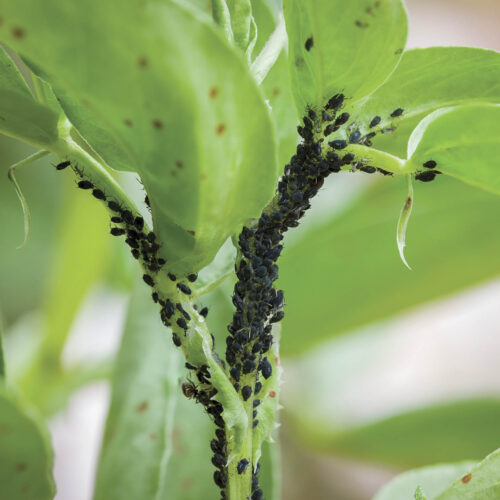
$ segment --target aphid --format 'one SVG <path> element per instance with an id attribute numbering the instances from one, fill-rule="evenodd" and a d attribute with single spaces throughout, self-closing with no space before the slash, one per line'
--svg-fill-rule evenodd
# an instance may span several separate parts
<path id="1" fill-rule="evenodd" d="M 262 388 L 262 384 L 261 382 L 257 382 L 255 385 L 254 394 L 257 395 L 260 391 Z"/>
<path id="2" fill-rule="evenodd" d="M 91 182 L 86 180 L 83 180 L 78 182 L 78 187 L 81 189 L 91 189 L 94 187 L 92 183 Z"/>
<path id="3" fill-rule="evenodd" d="M 336 125 L 332 124 L 330 124 L 326 126 L 324 130 L 324 136 L 326 137 L 336 131 L 337 128 Z"/>
<path id="4" fill-rule="evenodd" d="M 284 311 L 279 311 L 273 315 L 270 319 L 269 321 L 270 323 L 274 323 L 278 322 L 282 320 L 285 314 Z"/>
<path id="5" fill-rule="evenodd" d="M 186 285 L 182 283 L 177 283 L 177 288 L 183 293 L 187 295 L 190 295 L 191 293 L 191 289 Z"/>
<path id="6" fill-rule="evenodd" d="M 259 406 L 261 402 L 259 399 L 257 399 L 253 401 L 253 407 L 255 408 Z"/>
<path id="7" fill-rule="evenodd" d="M 344 124 L 349 120 L 350 116 L 348 113 L 345 112 L 340 115 L 339 115 L 335 121 L 335 126 L 339 127 L 340 126 Z"/>
<path id="8" fill-rule="evenodd" d="M 176 333 L 173 333 L 172 335 L 172 339 L 175 346 L 180 347 L 182 343 L 181 342 L 180 338 L 178 337 Z"/>
<path id="9" fill-rule="evenodd" d="M 394 127 L 391 127 L 383 129 L 382 128 L 381 133 L 384 134 L 390 133 L 394 132 L 395 128 Z"/>
<path id="10" fill-rule="evenodd" d="M 272 367 L 270 363 L 267 358 L 265 358 L 261 361 L 260 365 L 260 369 L 265 379 L 268 379 L 272 374 Z"/>
<path id="11" fill-rule="evenodd" d="M 174 274 L 170 273 L 168 273 L 168 276 L 170 280 L 175 282 L 176 280 L 176 276 Z"/>
<path id="12" fill-rule="evenodd" d="M 195 282 L 196 281 L 198 276 L 197 275 L 196 273 L 192 273 L 192 274 L 187 275 L 187 279 L 191 282 Z"/>
<path id="13" fill-rule="evenodd" d="M 334 149 L 339 150 L 343 149 L 347 146 L 347 142 L 344 140 L 339 139 L 328 142 L 330 143 L 327 144 Z"/>
<path id="14" fill-rule="evenodd" d="M 108 207 L 113 211 L 117 212 L 121 212 L 121 208 L 118 203 L 117 203 L 114 201 L 109 201 L 108 203 Z"/>
<path id="15" fill-rule="evenodd" d="M 315 121 L 317 117 L 316 113 L 313 109 L 309 109 L 308 111 L 308 115 L 311 120 L 314 121 Z"/>
<path id="16" fill-rule="evenodd" d="M 194 383 L 190 381 L 189 381 L 182 383 L 181 388 L 183 393 L 186 398 L 190 399 L 197 398 L 198 396 L 198 391 Z"/>
<path id="17" fill-rule="evenodd" d="M 220 470 L 216 470 L 214 473 L 214 481 L 217 486 L 222 489 L 226 487 L 226 479 L 224 475 Z"/>
<path id="18" fill-rule="evenodd" d="M 322 113 L 322 117 L 323 121 L 328 122 L 334 121 L 333 120 L 334 117 L 326 112 L 327 111 L 323 111 Z"/>
<path id="19" fill-rule="evenodd" d="M 437 163 L 433 160 L 429 160 L 423 164 L 423 167 L 430 169 L 432 169 L 436 167 L 437 165 Z"/>
<path id="20" fill-rule="evenodd" d="M 237 364 L 235 367 L 231 368 L 230 373 L 231 376 L 237 383 L 240 379 L 241 364 Z"/>
<path id="21" fill-rule="evenodd" d="M 125 241 L 131 248 L 138 249 L 139 247 L 139 243 L 135 239 L 128 237 Z"/>
<path id="22" fill-rule="evenodd" d="M 350 153 L 347 154 L 342 157 L 342 164 L 345 165 L 350 164 L 355 158 L 354 154 Z"/>
<path id="23" fill-rule="evenodd" d="M 226 465 L 226 461 L 223 455 L 219 453 L 215 453 L 213 457 L 212 458 L 212 462 L 214 466 L 218 468 L 222 468 Z"/>
<path id="24" fill-rule="evenodd" d="M 313 37 L 311 37 L 307 39 L 305 43 L 305 48 L 308 52 L 313 47 L 314 43 Z"/>
<path id="25" fill-rule="evenodd" d="M 128 210 L 124 210 L 122 213 L 122 217 L 124 221 L 128 224 L 133 224 L 134 220 L 133 214 Z"/>
<path id="26" fill-rule="evenodd" d="M 135 218 L 134 223 L 135 227 L 140 230 L 142 230 L 144 226 L 144 219 L 141 217 L 139 216 Z"/>
<path id="27" fill-rule="evenodd" d="M 397 108 L 392 112 L 390 116 L 393 117 L 398 117 L 402 115 L 404 111 L 402 108 Z"/>
<path id="28" fill-rule="evenodd" d="M 197 368 L 197 367 L 187 362 L 186 361 L 185 366 L 186 368 L 190 370 L 196 370 Z"/>
<path id="29" fill-rule="evenodd" d="M 150 208 L 150 201 L 148 196 L 146 195 L 144 199 L 144 201 L 148 208 Z"/>
<path id="30" fill-rule="evenodd" d="M 362 171 L 366 173 L 371 174 L 376 172 L 376 168 L 372 166 L 361 166 L 357 168 L 359 169 L 358 170 Z"/>
<path id="31" fill-rule="evenodd" d="M 361 136 L 361 132 L 358 130 L 352 132 L 349 138 L 349 143 L 356 143 L 360 140 Z"/>
<path id="32" fill-rule="evenodd" d="M 119 223 L 123 222 L 121 217 L 116 216 L 112 216 L 114 217 L 111 217 L 111 222 L 115 223 Z"/>
<path id="33" fill-rule="evenodd" d="M 116 227 L 112 227 L 110 231 L 110 234 L 114 236 L 120 236 L 124 234 L 125 234 L 126 231 L 123 229 Z"/>
<path id="34" fill-rule="evenodd" d="M 429 182 L 433 180 L 436 176 L 436 172 L 434 171 L 425 171 L 420 173 L 415 176 L 415 179 L 424 182 Z"/>
<path id="35" fill-rule="evenodd" d="M 254 428 L 258 425 L 259 421 L 257 419 L 253 421 L 253 428 Z"/>
<path id="36" fill-rule="evenodd" d="M 152 298 L 155 303 L 158 303 L 159 297 L 157 292 L 153 292 L 152 294 Z"/>
<path id="37" fill-rule="evenodd" d="M 178 318 L 176 321 L 177 325 L 181 328 L 185 330 L 187 330 L 187 324 L 184 318 Z"/>
<path id="38" fill-rule="evenodd" d="M 131 254 L 132 252 L 133 257 L 136 259 L 138 259 L 140 255 L 140 253 L 138 249 L 132 249 Z"/>
<path id="39" fill-rule="evenodd" d="M 151 243 L 153 243 L 155 241 L 156 237 L 155 233 L 153 232 L 149 232 L 147 236 L 147 240 Z"/>
<path id="40" fill-rule="evenodd" d="M 214 439 L 212 439 L 210 443 L 211 450 L 215 453 L 219 453 L 221 451 L 221 447 L 218 441 Z"/>
<path id="41" fill-rule="evenodd" d="M 255 362 L 249 359 L 248 359 L 244 361 L 243 366 L 243 373 L 246 374 L 250 373 L 255 370 Z"/>
<path id="42" fill-rule="evenodd" d="M 257 418 L 258 412 L 257 410 L 253 410 L 253 417 L 255 420 L 256 416 Z"/>
<path id="43" fill-rule="evenodd" d="M 209 310 L 208 312 L 208 307 L 203 307 L 200 311 L 200 315 L 206 318 L 208 314 Z"/>
<path id="44" fill-rule="evenodd" d="M 325 107 L 327 109 L 332 109 L 336 110 L 340 109 L 344 101 L 344 95 L 340 93 L 339 93 L 330 98 L 330 99 Z"/>
<path id="45" fill-rule="evenodd" d="M 242 459 L 238 462 L 237 466 L 237 470 L 238 474 L 241 474 L 245 472 L 248 467 L 249 463 L 250 462 L 246 459 Z"/>
<path id="46" fill-rule="evenodd" d="M 174 314 L 175 310 L 173 303 L 168 298 L 163 309 L 164 310 L 167 317 L 168 318 L 169 318 Z"/>
<path id="47" fill-rule="evenodd" d="M 218 415 L 214 418 L 214 422 L 218 427 L 223 428 L 225 427 L 225 423 L 223 419 L 220 415 Z"/>
<path id="48" fill-rule="evenodd" d="M 160 258 L 157 260 L 159 265 L 162 266 L 166 263 L 166 260 L 164 258 Z"/>
<path id="49" fill-rule="evenodd" d="M 93 196 L 98 199 L 101 200 L 106 200 L 106 197 L 103 191 L 99 189 L 94 189 L 92 192 Z"/>
<path id="50" fill-rule="evenodd" d="M 153 278 L 149 275 L 148 274 L 144 274 L 143 277 L 144 282 L 150 286 L 152 287 L 154 286 L 154 282 Z"/>
<path id="51" fill-rule="evenodd" d="M 252 394 L 252 390 L 250 386 L 246 385 L 241 389 L 241 393 L 244 401 L 247 401 L 251 395 Z"/>
<path id="52" fill-rule="evenodd" d="M 375 116 L 371 121 L 369 125 L 370 128 L 372 128 L 378 125 L 381 121 L 381 117 L 379 116 Z"/>
<path id="53" fill-rule="evenodd" d="M 71 162 L 69 161 L 63 161 L 55 166 L 56 170 L 62 170 L 66 168 L 71 165 Z"/>

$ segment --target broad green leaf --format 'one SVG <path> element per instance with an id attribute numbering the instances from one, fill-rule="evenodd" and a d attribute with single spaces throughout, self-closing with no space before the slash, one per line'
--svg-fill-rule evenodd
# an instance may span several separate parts
<path id="1" fill-rule="evenodd" d="M 298 115 L 302 116 L 307 106 L 321 107 L 334 95 L 341 92 L 348 98 L 360 99 L 378 87 L 390 74 L 398 63 L 406 43 L 407 25 L 406 13 L 403 4 L 400 0 L 376 1 L 372 0 L 284 0 L 284 10 L 289 41 L 289 61 L 292 86 Z"/>
<path id="2" fill-rule="evenodd" d="M 148 3 L 92 0 L 84 3 L 61 4 L 58 0 L 51 0 L 39 5 L 28 0 L 16 2 L 0 0 L 5 26 L 17 26 L 25 32 L 23 38 L 16 38 L 6 28 L 0 28 L 1 39 L 22 55 L 36 73 L 50 83 L 68 117 L 90 145 L 114 169 L 139 171 L 150 199 L 155 229 L 162 243 L 161 253 L 169 260 L 171 270 L 178 274 L 197 271 L 212 260 L 220 246 L 248 218 L 257 216 L 272 196 L 277 175 L 273 129 L 268 110 L 242 56 L 229 46 L 203 13 L 174 2 L 153 1 Z M 76 52 L 86 57 L 73 57 Z"/>
<path id="3" fill-rule="evenodd" d="M 152 301 L 145 285 L 141 281 L 132 297 L 112 383 L 112 398 L 101 451 L 94 499 L 110 500 L 126 498 L 132 500 L 162 498 L 157 496 L 164 486 L 165 476 L 174 445 L 172 434 L 176 399 L 179 393 L 178 379 L 181 362 L 180 356 L 173 346 L 169 332 L 161 323 L 156 306 Z"/>
<path id="4" fill-rule="evenodd" d="M 424 170 L 423 164 L 432 160 L 437 163 L 436 169 L 443 173 L 457 178 L 465 182 L 498 194 L 500 193 L 500 168 L 498 164 L 498 160 L 500 153 L 500 105 L 488 104 L 470 104 L 451 108 L 446 108 L 436 111 L 422 120 L 412 134 L 408 146 L 408 158 L 407 165 L 413 168 Z"/>
<path id="5" fill-rule="evenodd" d="M 500 496 L 500 481 L 499 477 L 500 461 L 500 450 L 497 450 L 488 456 L 478 465 L 469 472 L 459 479 L 450 487 L 436 497 L 436 500 L 474 500 L 478 499 L 485 500 L 497 500 Z"/>
<path id="6" fill-rule="evenodd" d="M 59 233 L 57 237 L 57 245 L 53 254 L 49 281 L 46 286 L 43 308 L 45 322 L 39 347 L 27 371 L 20 376 L 18 383 L 27 397 L 44 413 L 52 413 L 52 407 L 60 407 L 58 400 L 53 398 L 52 389 L 58 387 L 62 372 L 61 355 L 74 319 L 89 289 L 102 277 L 109 258 L 112 237 L 108 233 L 107 218 L 103 207 L 88 197 L 85 193 L 75 192 L 73 186 L 69 186 L 59 219 Z"/>
<path id="7" fill-rule="evenodd" d="M 335 428 L 330 422 L 322 421 L 321 416 L 312 414 L 312 410 L 294 413 L 295 432 L 313 448 L 319 451 L 333 453 L 359 459 L 407 467 L 418 467 L 429 463 L 458 461 L 469 459 L 479 459 L 492 451 L 500 442 L 500 432 L 497 428 L 497 422 L 500 417 L 500 399 L 484 398 L 459 401 L 421 408 L 357 427 L 349 428 Z"/>
<path id="8" fill-rule="evenodd" d="M 490 230 L 497 224 L 500 202 L 496 196 L 475 189 L 442 175 L 430 184 L 415 183 L 415 201 L 405 253 L 413 269 L 412 273 L 401 263 L 394 243 L 398 213 L 406 197 L 405 178 L 384 179 L 375 184 L 347 208 L 309 230 L 305 229 L 285 250 L 281 258 L 279 287 L 285 291 L 286 304 L 281 351 L 284 356 L 295 355 L 320 342 L 373 321 L 377 321 L 426 302 L 492 278 L 500 273 L 500 265 L 497 256 L 500 251 L 500 233 Z M 334 192 L 325 191 L 325 196 L 336 196 Z"/>
<path id="9" fill-rule="evenodd" d="M 426 497 L 429 500 L 433 499 L 447 488 L 452 482 L 466 474 L 475 464 L 475 462 L 461 462 L 463 463 L 442 464 L 411 470 L 403 473 L 397 476 L 381 489 L 372 500 L 412 500 L 417 486 L 420 486 Z"/>
<path id="10" fill-rule="evenodd" d="M 58 139 L 57 126 L 59 115 L 36 101 L 14 63 L 2 47 L 0 48 L 0 133 L 21 139 L 40 147 L 47 147 Z M 19 33 L 14 26 L 11 31 L 13 36 Z"/>
<path id="11" fill-rule="evenodd" d="M 401 157 L 406 158 L 407 143 L 411 133 L 418 123 L 428 114 L 441 107 L 457 105 L 472 101 L 500 103 L 500 54 L 494 51 L 477 48 L 461 47 L 430 47 L 430 48 L 410 50 L 404 53 L 400 63 L 387 81 L 361 103 L 360 110 L 353 113 L 353 118 L 364 131 L 375 116 L 381 116 L 381 122 L 374 130 L 383 129 L 396 124 L 394 133 L 378 135 L 373 139 L 374 147 L 387 151 Z M 404 109 L 403 115 L 395 120 L 389 115 L 398 107 Z"/>
<path id="12" fill-rule="evenodd" d="M 0 390 L 0 435 L 0 498 L 8 500 L 51 500 L 56 492 L 52 474 L 53 455 L 47 430 L 37 415 L 20 401 L 18 397 L 11 394 L 1 385 Z"/>

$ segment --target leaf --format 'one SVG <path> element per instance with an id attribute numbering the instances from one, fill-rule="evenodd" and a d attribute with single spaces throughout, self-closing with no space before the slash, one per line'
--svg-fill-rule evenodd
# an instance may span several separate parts
<path id="1" fill-rule="evenodd" d="M 348 98 L 360 99 L 378 87 L 390 74 L 398 63 L 405 45 L 407 30 L 407 17 L 402 3 L 398 0 L 381 1 L 369 0 L 352 0 L 348 2 L 337 0 L 284 0 L 284 10 L 289 41 L 289 58 L 290 72 L 295 101 L 299 117 L 303 116 L 307 106 L 321 107 L 335 94 L 342 92 Z"/>
<path id="2" fill-rule="evenodd" d="M 407 248 L 407 255 L 414 271 L 410 274 L 400 262 L 394 244 L 394 232 L 402 197 L 405 193 L 404 178 L 395 178 L 389 181 L 375 183 L 343 210 L 322 219 L 310 229 L 299 230 L 294 242 L 286 243 L 280 262 L 280 278 L 278 286 L 284 290 L 286 303 L 281 350 L 282 356 L 296 355 L 326 339 L 334 337 L 365 324 L 382 319 L 494 277 L 500 273 L 500 266 L 497 257 L 500 251 L 500 233 L 489 230 L 497 224 L 500 201 L 496 196 L 469 187 L 443 175 L 434 182 L 427 184 L 419 183 L 415 188 L 418 202 L 413 211 L 411 228 L 412 236 L 411 244 Z M 325 198 L 333 198 L 346 188 L 337 177 L 338 191 L 333 190 L 334 184 L 324 191 Z"/>
<path id="3" fill-rule="evenodd" d="M 141 281 L 137 286 L 132 298 L 124 329 L 123 338 L 117 360 L 112 383 L 112 398 L 107 420 L 98 469 L 94 500 L 104 499 L 109 500 L 126 498 L 131 500 L 160 498 L 159 493 L 164 487 L 164 481 L 169 459 L 173 450 L 172 434 L 175 404 L 179 389 L 177 381 L 181 364 L 180 356 L 172 344 L 169 333 L 160 321 L 157 309 L 144 285 Z"/>
<path id="4" fill-rule="evenodd" d="M 380 490 L 372 500 L 411 500 L 418 484 L 425 493 L 427 498 L 430 500 L 434 498 L 443 491 L 456 479 L 461 477 L 471 469 L 475 464 L 475 462 L 460 462 L 462 463 L 442 464 L 425 467 L 404 472 L 398 475 Z"/>
<path id="5" fill-rule="evenodd" d="M 457 178 L 465 182 L 498 194 L 500 193 L 500 169 L 498 165 L 498 159 L 500 152 L 500 105 L 478 103 L 460 106 L 453 108 L 446 108 L 436 111 L 422 120 L 412 134 L 408 146 L 408 160 L 406 166 L 414 169 L 427 170 L 423 165 L 432 160 L 437 163 L 436 169 L 443 173 Z"/>
<path id="6" fill-rule="evenodd" d="M 51 500 L 55 494 L 55 488 L 52 473 L 53 458 L 48 431 L 32 410 L 24 406 L 18 398 L 7 392 L 4 386 L 0 385 L 0 439 L 0 497 L 5 499 L 28 500 Z"/>
<path id="7" fill-rule="evenodd" d="M 313 415 L 312 410 L 303 415 L 294 414 L 294 430 L 315 450 L 374 462 L 407 467 L 418 467 L 429 463 L 458 461 L 466 459 L 478 459 L 490 452 L 500 440 L 500 433 L 496 428 L 496 423 L 500 415 L 500 400 L 493 398 L 477 398 L 420 408 L 353 428 L 336 428 L 321 420 L 321 415 Z"/>
<path id="8" fill-rule="evenodd" d="M 436 500 L 473 500 L 477 499 L 486 500 L 496 500 L 500 494 L 499 468 L 500 464 L 500 450 L 496 450 L 488 456 L 478 465 L 469 472 L 459 479 L 450 487 L 436 497 Z"/>
<path id="9" fill-rule="evenodd" d="M 259 475 L 259 485 L 264 494 L 264 498 L 271 500 L 279 500 L 282 498 L 281 489 L 281 452 L 278 438 L 274 441 L 264 441 L 262 445 L 262 456 L 260 462 L 261 467 Z"/>
<path id="10" fill-rule="evenodd" d="M 378 135 L 373 139 L 374 147 L 387 151 L 401 157 L 406 157 L 408 139 L 416 125 L 428 114 L 442 107 L 463 104 L 471 101 L 482 102 L 500 103 L 500 54 L 496 51 L 466 47 L 430 47 L 430 48 L 410 50 L 404 53 L 400 63 L 388 79 L 360 105 L 361 109 L 353 114 L 353 118 L 364 131 L 375 116 L 381 116 L 381 124 L 372 130 L 383 129 L 392 125 L 397 125 L 394 133 Z M 398 107 L 404 109 L 403 115 L 395 120 L 389 116 Z"/>
<path id="11" fill-rule="evenodd" d="M 258 215 L 273 193 L 277 175 L 273 129 L 266 105 L 242 58 L 221 36 L 204 14 L 175 2 L 151 1 L 145 7 L 141 2 L 97 1 L 64 5 L 56 0 L 45 1 L 43 6 L 24 0 L 15 3 L 0 0 L 5 25 L 20 27 L 26 36 L 16 39 L 10 31 L 0 30 L 1 38 L 20 53 L 38 75 L 50 83 L 69 119 L 92 147 L 113 169 L 138 171 L 150 198 L 155 229 L 162 243 L 162 254 L 169 260 L 170 270 L 176 274 L 195 272 L 211 261 L 222 244 L 247 219 Z M 75 53 L 83 53 L 86 57 L 71 57 Z"/>
<path id="12" fill-rule="evenodd" d="M 59 116 L 47 107 L 36 102 L 24 80 L 12 60 L 2 47 L 0 47 L 0 133 L 20 139 L 42 148 L 46 147 L 58 139 L 58 132 L 57 128 Z M 12 34 L 17 33 L 16 27 L 12 27 Z"/>

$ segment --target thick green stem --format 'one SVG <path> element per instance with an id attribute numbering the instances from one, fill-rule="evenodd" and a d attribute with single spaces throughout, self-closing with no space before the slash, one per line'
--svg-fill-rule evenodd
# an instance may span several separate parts
<path id="1" fill-rule="evenodd" d="M 383 169 L 394 174 L 403 174 L 412 173 L 413 169 L 409 167 L 406 161 L 400 158 L 383 151 L 378 150 L 371 147 L 355 144 L 350 144 L 346 150 L 347 151 L 353 153 L 358 161 L 367 160 L 376 167 Z"/>

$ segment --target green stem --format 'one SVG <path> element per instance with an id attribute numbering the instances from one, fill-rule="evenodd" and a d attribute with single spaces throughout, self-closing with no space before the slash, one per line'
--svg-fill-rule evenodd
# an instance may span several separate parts
<path id="1" fill-rule="evenodd" d="M 224 33 L 227 40 L 232 43 L 234 41 L 234 37 L 231 24 L 231 18 L 230 13 L 225 0 L 212 0 L 212 11 L 214 20 L 222 29 Z"/>
<path id="2" fill-rule="evenodd" d="M 227 500 L 245 500 L 251 498 L 252 490 L 252 468 L 251 464 L 252 448 L 252 425 L 250 423 L 244 444 L 240 452 L 236 454 L 227 467 L 228 477 L 227 481 L 226 494 Z M 237 469 L 238 463 L 243 459 L 249 460 L 250 464 L 244 473 L 239 474 Z M 231 456 L 233 451 L 231 445 L 228 445 L 228 455 Z M 227 433 L 227 439 L 229 444 L 230 433 Z M 251 414 L 250 416 L 249 422 L 251 422 Z"/>
<path id="3" fill-rule="evenodd" d="M 375 166 L 383 169 L 394 174 L 404 174 L 411 173 L 414 171 L 405 160 L 385 152 L 366 146 L 355 144 L 350 144 L 346 150 L 356 156 L 356 160 L 366 160 Z"/>

